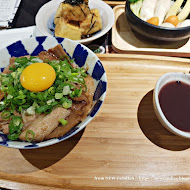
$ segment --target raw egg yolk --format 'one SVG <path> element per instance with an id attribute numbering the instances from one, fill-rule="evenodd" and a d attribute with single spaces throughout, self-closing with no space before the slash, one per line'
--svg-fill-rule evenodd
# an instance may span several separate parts
<path id="1" fill-rule="evenodd" d="M 164 21 L 172 24 L 176 27 L 177 26 L 179 22 L 179 18 L 177 16 L 173 15 L 174 16 L 170 16 Z"/>
<path id="2" fill-rule="evenodd" d="M 30 91 L 33 91 L 38 92 L 43 91 L 51 87 L 55 80 L 56 76 L 56 75 L 55 71 L 53 67 L 46 63 L 35 63 L 26 67 L 21 74 L 20 79 L 21 85 L 26 89 Z"/>
<path id="3" fill-rule="evenodd" d="M 154 25 L 158 26 L 159 22 L 159 18 L 157 17 L 153 17 L 148 20 L 146 21 L 149 23 L 153 25 Z"/>

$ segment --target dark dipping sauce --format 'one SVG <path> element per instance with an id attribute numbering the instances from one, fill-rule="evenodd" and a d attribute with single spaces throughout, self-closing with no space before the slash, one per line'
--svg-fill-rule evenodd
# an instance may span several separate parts
<path id="1" fill-rule="evenodd" d="M 162 87 L 158 96 L 161 108 L 164 114 L 167 119 L 172 125 L 178 129 L 186 132 L 190 132 L 190 85 L 180 81 L 174 81 L 168 83 Z"/>

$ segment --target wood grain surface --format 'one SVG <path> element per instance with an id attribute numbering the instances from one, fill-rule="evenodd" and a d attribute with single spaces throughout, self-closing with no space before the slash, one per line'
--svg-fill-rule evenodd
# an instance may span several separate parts
<path id="1" fill-rule="evenodd" d="M 60 143 L 44 148 L 29 150 L 19 150 L 0 146 L 1 157 L 0 168 L 0 187 L 11 189 L 27 190 L 34 189 L 109 189 L 167 189 L 190 189 L 190 140 L 179 137 L 169 132 L 160 124 L 155 115 L 152 102 L 152 95 L 155 84 L 159 77 L 165 73 L 174 71 L 185 72 L 189 72 L 190 68 L 190 60 L 188 59 L 140 55 L 126 55 L 113 54 L 109 55 L 99 55 L 107 73 L 108 83 L 108 89 L 105 101 L 99 112 L 89 125 L 82 131 L 73 137 Z"/>
<path id="2" fill-rule="evenodd" d="M 141 36 L 140 36 L 132 31 L 130 26 L 125 15 L 125 7 L 124 5 L 120 5 L 113 8 L 115 16 L 115 22 L 112 28 L 112 47 L 115 52 L 120 53 L 124 53 L 145 54 L 154 55 L 182 57 L 190 57 L 190 39 L 180 41 L 176 42 L 163 42 L 152 40 L 146 40 Z"/>

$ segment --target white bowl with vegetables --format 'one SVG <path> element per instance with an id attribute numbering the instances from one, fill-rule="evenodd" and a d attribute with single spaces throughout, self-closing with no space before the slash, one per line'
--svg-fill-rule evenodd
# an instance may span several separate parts
<path id="1" fill-rule="evenodd" d="M 62 141 L 71 137 L 83 129 L 93 118 L 97 113 L 103 102 L 106 94 L 107 84 L 107 80 L 105 71 L 99 59 L 93 52 L 83 45 L 68 39 L 49 37 L 36 37 L 22 40 L 14 43 L 5 48 L 0 51 L 1 74 L 0 75 L 0 131 L 0 145 L 13 148 L 26 149 L 38 148 L 51 145 Z"/>
<path id="2" fill-rule="evenodd" d="M 162 41 L 178 41 L 190 38 L 190 0 L 176 0 L 175 2 L 170 0 L 127 0 L 125 10 L 126 16 L 133 30 L 138 33 L 150 39 Z"/>

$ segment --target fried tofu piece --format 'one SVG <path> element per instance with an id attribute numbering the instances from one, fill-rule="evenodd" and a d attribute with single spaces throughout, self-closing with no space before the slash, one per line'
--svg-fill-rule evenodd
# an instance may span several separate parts
<path id="1" fill-rule="evenodd" d="M 65 3 L 61 3 L 58 8 L 56 12 L 56 14 L 54 20 L 55 25 L 57 22 L 57 18 L 62 17 L 67 21 L 67 22 L 71 20 L 76 21 L 83 21 L 90 12 L 89 8 L 88 6 L 84 4 L 78 5 L 72 5 Z"/>
<path id="2" fill-rule="evenodd" d="M 56 12 L 54 19 L 54 24 L 56 25 L 59 18 L 62 17 L 62 4 L 61 2 Z"/>
<path id="3" fill-rule="evenodd" d="M 82 31 L 82 35 L 87 35 L 92 34 L 102 29 L 102 20 L 99 12 L 98 9 L 91 9 L 91 14 L 88 14 L 85 20 L 81 22 L 80 23 L 80 28 Z"/>
<path id="4" fill-rule="evenodd" d="M 55 29 L 55 36 L 58 37 L 68 38 L 74 40 L 80 40 L 81 38 L 82 33 L 81 30 L 78 25 L 77 25 L 73 23 L 67 23 L 64 18 L 60 17 L 62 18 L 57 19 L 57 23 Z"/>

